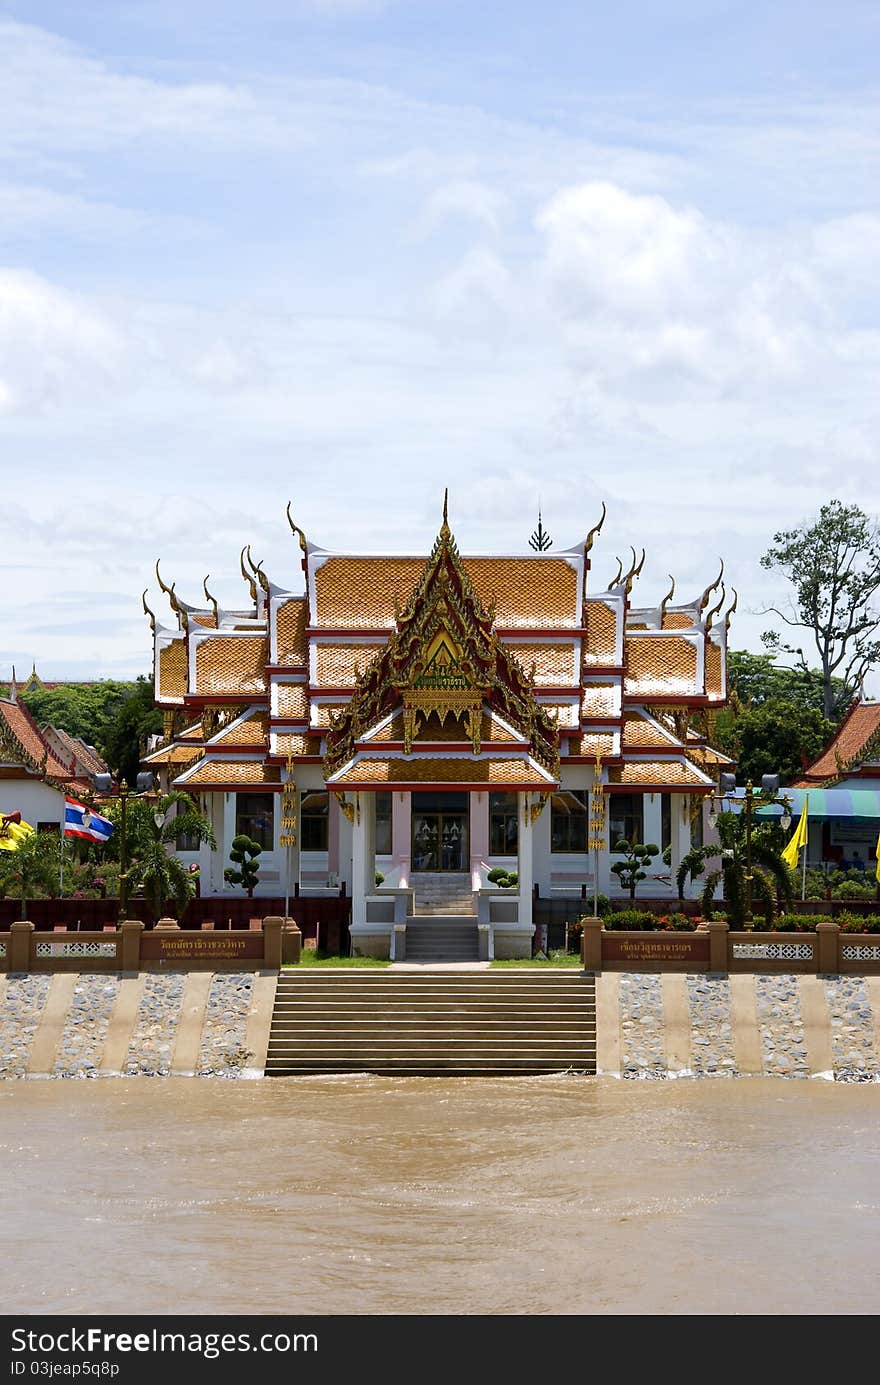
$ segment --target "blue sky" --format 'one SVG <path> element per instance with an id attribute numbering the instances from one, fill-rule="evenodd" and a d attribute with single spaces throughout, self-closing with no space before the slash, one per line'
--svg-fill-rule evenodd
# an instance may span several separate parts
<path id="1" fill-rule="evenodd" d="M 0 634 L 0 673 L 35 660 L 46 676 L 128 675 L 147 669 L 150 650 L 139 601 L 157 555 L 181 594 L 195 600 L 206 572 L 222 602 L 240 599 L 237 552 L 248 541 L 276 583 L 297 587 L 300 571 L 283 512 L 288 499 L 310 538 L 329 547 L 423 552 L 431 545 L 446 484 L 454 528 L 464 551 L 520 551 L 539 505 L 558 549 L 581 541 L 605 500 L 610 516 L 595 554 L 595 582 L 607 582 L 631 542 L 649 550 L 636 601 L 656 601 L 675 574 L 682 597 L 703 588 L 722 553 L 741 598 L 733 642 L 758 648 L 763 607 L 783 591 L 757 564 L 775 529 L 797 522 L 834 494 L 879 512 L 880 128 L 877 69 L 880 11 L 875 3 L 485 3 L 360 0 L 0 3 L 0 568 L 8 591 Z"/>

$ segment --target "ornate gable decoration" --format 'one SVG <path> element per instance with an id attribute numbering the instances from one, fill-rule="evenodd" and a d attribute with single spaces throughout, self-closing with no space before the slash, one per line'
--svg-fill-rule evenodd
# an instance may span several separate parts
<path id="1" fill-rule="evenodd" d="M 410 754 L 420 727 L 435 713 L 444 725 L 449 716 L 464 721 L 474 754 L 480 753 L 482 707 L 485 701 L 530 742 L 531 753 L 555 775 L 558 771 L 558 747 L 555 726 L 534 697 L 533 683 L 493 631 L 494 610 L 484 610 L 464 567 L 448 524 L 445 498 L 443 523 L 421 577 L 404 610 L 395 612 L 396 626 L 380 655 L 358 679 L 352 700 L 331 723 L 324 768 L 328 777 L 354 756 L 358 738 L 402 703 L 404 727 L 404 754 Z"/>

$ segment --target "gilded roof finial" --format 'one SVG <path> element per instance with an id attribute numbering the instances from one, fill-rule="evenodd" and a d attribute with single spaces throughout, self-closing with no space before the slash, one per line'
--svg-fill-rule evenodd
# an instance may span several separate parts
<path id="1" fill-rule="evenodd" d="M 729 631 L 730 621 L 732 616 L 737 609 L 738 601 L 738 593 L 736 589 L 732 589 L 734 598 L 732 603 L 725 615 L 724 621 L 725 627 L 725 632 Z"/>
<path id="2" fill-rule="evenodd" d="M 718 576 L 712 584 L 705 589 L 700 600 L 699 609 L 699 613 L 701 616 L 708 604 L 712 592 L 717 589 L 722 580 L 724 569 L 723 557 L 720 561 L 720 568 Z"/>
<path id="3" fill-rule="evenodd" d="M 256 585 L 252 573 L 249 573 L 245 566 L 245 555 L 247 548 L 247 544 L 241 549 L 240 560 L 240 566 L 241 574 L 248 586 L 252 600 L 256 603 L 257 598 Z"/>
<path id="4" fill-rule="evenodd" d="M 609 590 L 617 586 L 621 579 L 623 572 L 622 560 L 618 557 L 617 559 L 618 567 L 617 573 L 609 584 Z"/>
<path id="5" fill-rule="evenodd" d="M 156 626 L 156 620 L 155 615 L 149 607 L 146 602 L 147 589 L 144 589 L 142 596 L 143 613 L 149 617 L 151 628 L 151 633 L 155 636 Z"/>
<path id="6" fill-rule="evenodd" d="M 631 591 L 634 579 L 640 575 L 643 568 L 646 556 L 646 552 L 643 546 L 641 558 L 637 561 L 635 549 L 631 547 L 633 558 L 633 564 L 626 576 L 625 582 L 626 592 L 628 596 Z"/>
<path id="7" fill-rule="evenodd" d="M 255 563 L 252 557 L 250 545 L 247 545 L 247 556 L 256 577 L 264 593 L 268 596 L 270 595 L 270 586 L 269 581 L 262 569 L 262 560 Z"/>
<path id="8" fill-rule="evenodd" d="M 443 539 L 447 538 L 451 535 L 448 523 L 448 488 L 444 488 L 443 515 L 440 534 Z"/>
<path id="9" fill-rule="evenodd" d="M 591 528 L 586 538 L 584 551 L 586 556 L 591 550 L 595 540 L 601 531 L 606 517 L 607 511 L 604 500 L 602 503 L 602 513 L 600 518 L 596 525 Z"/>
<path id="10" fill-rule="evenodd" d="M 706 614 L 705 620 L 707 633 L 711 628 L 713 619 L 720 611 L 726 598 L 725 584 L 721 583 L 721 595 L 719 600 L 715 606 Z"/>
<path id="11" fill-rule="evenodd" d="M 184 609 L 176 596 L 176 582 L 169 587 L 161 577 L 159 566 L 160 560 L 156 560 L 156 574 L 158 583 L 162 591 L 168 596 L 172 611 L 178 616 L 180 628 L 187 629 L 187 617 Z"/>
<path id="12" fill-rule="evenodd" d="M 660 615 L 659 622 L 660 628 L 662 628 L 667 608 L 674 595 L 676 586 L 674 577 L 670 574 L 668 574 L 671 583 L 670 590 L 662 600 L 660 608 Z"/>
<path id="13" fill-rule="evenodd" d="M 206 600 L 212 605 L 215 623 L 219 628 L 219 617 L 218 604 L 216 600 L 207 589 L 208 573 L 203 580 L 203 588 Z"/>

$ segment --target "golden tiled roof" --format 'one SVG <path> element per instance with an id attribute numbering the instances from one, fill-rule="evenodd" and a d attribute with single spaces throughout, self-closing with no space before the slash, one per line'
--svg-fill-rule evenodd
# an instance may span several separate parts
<path id="1" fill-rule="evenodd" d="M 664 615 L 662 628 L 665 630 L 688 629 L 692 627 L 693 622 L 690 616 L 684 612 L 667 611 Z"/>
<path id="2" fill-rule="evenodd" d="M 643 636 L 634 635 L 627 640 L 627 671 L 624 685 L 628 694 L 639 693 L 645 695 L 693 695 L 702 690 L 696 688 L 697 650 L 691 641 L 673 635 Z"/>
<path id="3" fill-rule="evenodd" d="M 624 717 L 623 740 L 623 748 L 628 749 L 634 747 L 640 747 L 661 748 L 669 750 L 673 749 L 678 742 L 672 740 L 651 722 L 644 717 L 634 712 L 627 712 Z"/>
<path id="4" fill-rule="evenodd" d="M 251 715 L 236 725 L 228 727 L 220 736 L 212 740 L 212 747 L 235 746 L 253 746 L 262 748 L 266 743 L 268 731 L 268 717 L 266 713 L 260 712 Z"/>
<path id="5" fill-rule="evenodd" d="M 707 640 L 705 648 L 705 667 L 706 693 L 715 700 L 722 699 L 725 691 L 723 687 L 721 648 L 711 640 Z"/>
<path id="6" fill-rule="evenodd" d="M 695 767 L 677 760 L 645 761 L 629 760 L 623 766 L 613 767 L 609 770 L 609 783 L 614 784 L 638 786 L 667 785 L 677 787 L 705 788 L 710 787 Z"/>
<path id="7" fill-rule="evenodd" d="M 141 763 L 152 766 L 173 765 L 178 767 L 178 773 L 183 766 L 191 763 L 202 755 L 202 749 L 201 745 L 183 745 L 171 744 L 160 749 L 145 757 Z"/>
<path id="8" fill-rule="evenodd" d="M 247 786 L 274 786 L 280 783 L 279 769 L 275 766 L 270 766 L 258 761 L 205 760 L 203 764 L 199 765 L 182 786 L 187 789 L 229 784 Z"/>
<path id="9" fill-rule="evenodd" d="M 513 758 L 499 759 L 437 758 L 420 758 L 396 759 L 363 758 L 346 768 L 338 779 L 334 779 L 332 787 L 356 787 L 368 785 L 451 783 L 484 784 L 510 784 L 523 788 L 548 789 L 550 783 L 524 759 Z"/>
<path id="10" fill-rule="evenodd" d="M 578 703 L 556 703 L 546 702 L 541 698 L 540 704 L 560 730 L 567 729 L 578 729 L 581 720 L 580 709 Z"/>
<path id="11" fill-rule="evenodd" d="M 289 600 L 278 608 L 276 619 L 277 649 L 277 660 L 278 664 L 299 665 L 308 664 L 308 643 L 306 635 L 306 629 L 308 618 L 308 607 L 304 597 Z"/>
<path id="12" fill-rule="evenodd" d="M 298 733 L 279 731 L 272 733 L 271 753 L 276 756 L 315 757 L 320 756 L 320 737 Z"/>
<path id="13" fill-rule="evenodd" d="M 581 716 L 583 720 L 588 721 L 593 718 L 603 718 L 619 716 L 621 708 L 621 697 L 619 684 L 610 682 L 591 682 L 584 685 L 581 704 Z"/>
<path id="14" fill-rule="evenodd" d="M 506 641 L 506 648 L 518 661 L 525 672 L 529 675 L 534 664 L 536 686 L 576 685 L 580 682 L 576 663 L 576 649 L 574 643 L 519 643 Z"/>
<path id="15" fill-rule="evenodd" d="M 604 757 L 616 754 L 615 735 L 611 731 L 585 734 L 577 738 L 572 738 L 569 743 L 569 755 L 594 757 L 597 753 Z"/>
<path id="16" fill-rule="evenodd" d="M 688 746 L 688 757 L 707 772 L 719 766 L 735 763 L 730 757 L 711 746 Z"/>
<path id="17" fill-rule="evenodd" d="M 420 723 L 414 744 L 422 743 L 466 742 L 470 740 L 463 721 L 449 717 L 442 726 L 438 715 L 434 714 L 424 723 Z M 522 741 L 521 737 L 503 728 L 488 714 L 484 713 L 481 720 L 481 743 L 485 745 Z M 374 735 L 370 736 L 370 744 L 381 744 L 391 742 L 402 742 L 404 738 L 403 717 L 399 714 L 394 716 L 390 722 Z"/>
<path id="18" fill-rule="evenodd" d="M 274 714 L 280 717 L 291 718 L 306 721 L 309 715 L 309 703 L 305 683 L 275 683 L 274 705 L 277 710 Z"/>
<path id="19" fill-rule="evenodd" d="M 191 613 L 189 616 L 190 621 L 202 627 L 209 628 L 216 628 L 217 624 L 213 613 Z"/>
<path id="20" fill-rule="evenodd" d="M 268 655 L 268 641 L 264 633 L 245 636 L 217 635 L 199 642 L 196 652 L 196 684 L 194 692 L 198 695 L 245 695 L 265 692 L 266 684 L 265 667 Z"/>
<path id="21" fill-rule="evenodd" d="M 186 741 L 196 741 L 201 742 L 203 739 L 203 729 L 200 720 L 179 733 L 175 739 Z"/>
<path id="22" fill-rule="evenodd" d="M 617 611 L 606 603 L 601 601 L 588 599 L 585 605 L 585 626 L 588 632 L 584 642 L 584 665 L 597 664 L 614 664 L 617 659 L 616 641 L 617 621 Z"/>
<path id="23" fill-rule="evenodd" d="M 382 653 L 382 645 L 344 643 L 332 644 L 321 643 L 317 647 L 317 684 L 326 687 L 354 687 L 357 670 L 363 671 Z"/>
<path id="24" fill-rule="evenodd" d="M 186 640 L 182 637 L 171 640 L 168 644 L 158 646 L 158 675 L 156 691 L 156 700 L 160 702 L 181 702 L 187 691 L 188 677 Z"/>
<path id="25" fill-rule="evenodd" d="M 346 704 L 342 703 L 317 703 L 312 706 L 311 724 L 321 729 L 329 729 L 331 725 L 331 716 L 337 716 Z"/>
<path id="26" fill-rule="evenodd" d="M 574 568 L 562 558 L 465 558 L 462 563 L 484 608 L 494 600 L 498 627 L 542 627 L 575 626 L 578 622 L 578 576 Z M 349 628 L 389 628 L 394 622 L 394 602 L 403 610 L 427 563 L 426 559 L 412 558 L 329 557 L 315 572 L 316 624 Z"/>

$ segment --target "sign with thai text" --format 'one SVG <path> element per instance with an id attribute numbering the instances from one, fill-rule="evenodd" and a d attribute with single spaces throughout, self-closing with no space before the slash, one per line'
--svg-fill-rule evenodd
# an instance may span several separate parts
<path id="1" fill-rule="evenodd" d="M 258 961 L 263 959 L 263 932 L 244 933 L 240 932 L 194 934 L 162 930 L 146 932 L 141 937 L 141 959 L 145 961 L 157 961 L 171 964 L 193 962 L 226 962 L 250 960 Z"/>
<path id="2" fill-rule="evenodd" d="M 665 964 L 700 967 L 709 967 L 709 934 L 624 934 L 616 935 L 611 932 L 602 934 L 602 963 L 621 963 L 629 966 Z"/>

